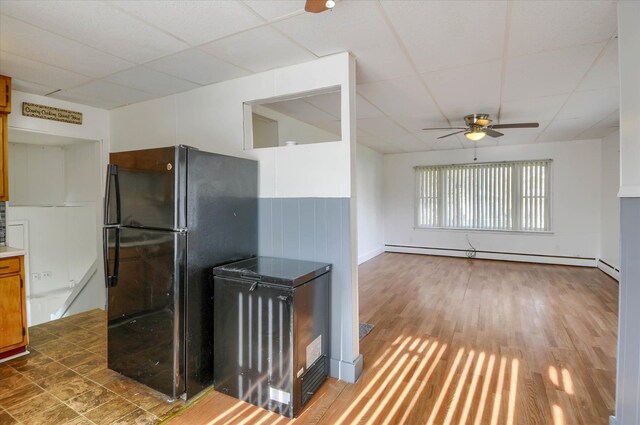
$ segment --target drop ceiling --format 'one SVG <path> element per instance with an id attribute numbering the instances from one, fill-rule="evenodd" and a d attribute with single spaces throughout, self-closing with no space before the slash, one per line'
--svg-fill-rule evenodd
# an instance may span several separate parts
<path id="1" fill-rule="evenodd" d="M 186 1 L 0 1 L 0 73 L 14 77 L 14 89 L 108 109 L 139 102 L 262 71 L 303 62 L 342 51 L 351 51 L 357 59 L 357 112 L 358 142 L 384 153 L 407 152 L 471 147 L 473 143 L 459 136 L 436 140 L 443 132 L 422 132 L 423 127 L 460 126 L 465 113 L 490 113 L 497 122 L 539 121 L 540 129 L 511 129 L 498 139 L 484 138 L 482 146 L 565 141 L 603 137 L 617 129 L 619 102 L 616 1 L 455 1 L 339 0 L 334 10 L 318 14 L 304 13 L 304 0 Z M 336 101 L 329 95 L 326 100 L 308 105 L 319 110 L 315 124 L 332 132 L 339 128 Z"/>

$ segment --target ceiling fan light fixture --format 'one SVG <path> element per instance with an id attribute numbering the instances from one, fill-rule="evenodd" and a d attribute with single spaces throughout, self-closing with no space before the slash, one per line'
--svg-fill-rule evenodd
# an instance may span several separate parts
<path id="1" fill-rule="evenodd" d="M 472 130 L 464 133 L 465 137 L 470 140 L 473 141 L 478 141 L 482 139 L 486 136 L 485 132 L 482 131 L 478 129 L 474 129 Z"/>
<path id="2" fill-rule="evenodd" d="M 334 8 L 336 3 L 335 2 L 334 0 L 327 0 L 325 4 L 326 7 L 330 9 Z"/>
<path id="3" fill-rule="evenodd" d="M 479 118 L 476 120 L 476 124 L 482 127 L 486 127 L 488 125 L 493 121 L 487 118 Z"/>

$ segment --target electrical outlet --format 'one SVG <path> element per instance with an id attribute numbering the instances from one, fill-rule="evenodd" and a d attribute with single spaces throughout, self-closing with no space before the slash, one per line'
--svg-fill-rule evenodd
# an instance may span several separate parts
<path id="1" fill-rule="evenodd" d="M 37 280 L 41 280 L 42 278 L 42 273 L 38 272 L 36 272 L 31 274 L 32 279 Z"/>
<path id="2" fill-rule="evenodd" d="M 51 278 L 52 274 L 52 272 L 50 271 L 46 271 L 42 272 L 42 277 L 45 278 Z"/>

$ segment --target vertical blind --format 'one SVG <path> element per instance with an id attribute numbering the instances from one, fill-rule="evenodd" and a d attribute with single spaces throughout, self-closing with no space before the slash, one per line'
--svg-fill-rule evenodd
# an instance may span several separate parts
<path id="1" fill-rule="evenodd" d="M 416 223 L 417 227 L 525 231 L 550 231 L 550 172 L 551 160 L 509 162 L 415 167 L 416 185 Z"/>

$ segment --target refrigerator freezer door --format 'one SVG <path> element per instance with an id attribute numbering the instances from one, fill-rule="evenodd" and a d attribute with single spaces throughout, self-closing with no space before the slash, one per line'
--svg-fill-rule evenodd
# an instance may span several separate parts
<path id="1" fill-rule="evenodd" d="M 120 261 L 116 286 L 108 288 L 108 364 L 110 368 L 174 398 L 180 396 L 185 390 L 183 348 L 184 325 L 181 319 L 183 304 L 183 287 L 184 255 L 187 235 L 176 232 L 121 228 L 120 233 L 119 257 Z M 110 244 L 109 250 L 115 250 L 114 245 Z M 116 258 L 115 252 L 108 261 Z M 113 265 L 109 265 L 109 270 L 113 270 Z"/>
<path id="2" fill-rule="evenodd" d="M 184 227 L 184 204 L 186 180 L 179 175 L 185 167 L 181 166 L 181 161 L 185 154 L 186 149 L 181 147 L 162 148 L 124 152 L 110 153 L 110 170 L 116 169 L 117 178 L 109 174 L 111 189 L 105 217 L 117 217 L 116 210 L 117 202 L 111 201 L 118 189 L 121 210 L 119 225 L 126 226 L 165 229 L 176 229 Z"/>
<path id="3" fill-rule="evenodd" d="M 213 293 L 211 285 L 210 272 L 212 266 L 257 255 L 257 165 L 255 161 L 188 149 L 187 186 L 188 192 L 187 199 L 188 251 L 186 315 L 186 362 L 187 396 L 191 397 L 213 383 L 213 322 L 212 301 Z"/>

